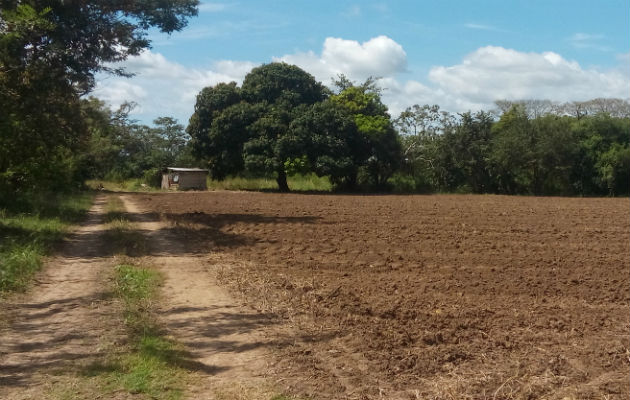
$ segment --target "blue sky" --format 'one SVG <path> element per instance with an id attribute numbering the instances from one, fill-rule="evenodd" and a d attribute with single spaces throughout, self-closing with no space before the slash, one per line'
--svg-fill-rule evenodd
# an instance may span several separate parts
<path id="1" fill-rule="evenodd" d="M 152 49 L 141 56 L 124 62 L 128 69 L 138 75 L 130 79 L 101 76 L 95 95 L 109 101 L 114 107 L 125 99 L 139 103 L 134 116 L 146 124 L 158 116 L 172 115 L 185 125 L 193 109 L 195 95 L 203 87 L 227 80 L 240 81 L 253 66 L 273 61 L 285 61 L 298 65 L 326 84 L 340 71 L 358 81 L 374 75 L 383 77 L 384 99 L 393 116 L 412 104 L 436 103 L 453 112 L 491 108 L 493 101 L 502 98 L 543 98 L 558 101 L 581 100 L 597 97 L 629 97 L 630 42 L 630 9 L 627 0 L 573 1 L 558 0 L 500 1 L 488 0 L 466 1 L 443 0 L 425 1 L 245 1 L 203 2 L 198 17 L 192 19 L 186 29 L 170 36 L 151 31 Z"/>

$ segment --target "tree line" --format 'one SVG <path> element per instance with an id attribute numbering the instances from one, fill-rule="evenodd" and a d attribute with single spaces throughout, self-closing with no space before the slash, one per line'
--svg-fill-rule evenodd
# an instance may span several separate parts
<path id="1" fill-rule="evenodd" d="M 274 174 L 281 191 L 289 190 L 286 180 L 287 173 L 309 172 L 328 177 L 337 190 L 394 191 L 417 193 L 449 192 L 548 195 L 627 195 L 630 191 L 630 103 L 620 99 L 596 99 L 584 102 L 555 103 L 545 100 L 497 101 L 495 110 L 454 114 L 442 111 L 438 105 L 411 106 L 393 120 L 382 102 L 380 89 L 372 77 L 359 85 L 340 75 L 329 90 L 298 67 L 280 63 L 271 63 L 254 69 L 245 78 L 240 88 L 234 81 L 205 88 L 198 94 L 194 113 L 187 128 L 194 156 L 204 161 L 215 180 L 243 172 Z"/>
<path id="2" fill-rule="evenodd" d="M 596 104 L 611 103 L 624 106 L 612 111 L 588 111 L 586 105 L 592 102 L 584 102 L 578 115 L 572 115 L 563 108 L 550 109 L 544 112 L 533 111 L 531 105 L 541 102 L 513 102 L 501 110 L 490 112 L 465 113 L 457 116 L 439 112 L 437 106 L 414 107 L 403 112 L 396 122 L 404 132 L 413 130 L 414 134 L 402 136 L 405 161 L 402 173 L 397 177 L 399 185 L 418 192 L 453 191 L 480 193 L 589 196 L 596 195 L 627 195 L 630 191 L 630 124 L 627 101 L 597 99 Z M 561 106 L 575 107 L 576 103 L 569 103 Z"/>
<path id="3" fill-rule="evenodd" d="M 296 66 L 280 63 L 271 63 L 253 69 L 245 78 L 241 87 L 234 83 L 223 83 L 203 89 L 199 94 L 187 131 L 191 137 L 194 156 L 205 160 L 213 178 L 220 180 L 231 174 L 245 172 L 274 174 L 280 191 L 288 191 L 287 174 L 298 172 L 313 172 L 320 176 L 328 176 L 335 188 L 353 190 L 364 184 L 374 188 L 383 188 L 400 163 L 401 144 L 386 107 L 381 101 L 375 82 L 371 79 L 358 87 L 342 76 L 336 83 L 337 92 L 330 91 L 310 75 Z"/>

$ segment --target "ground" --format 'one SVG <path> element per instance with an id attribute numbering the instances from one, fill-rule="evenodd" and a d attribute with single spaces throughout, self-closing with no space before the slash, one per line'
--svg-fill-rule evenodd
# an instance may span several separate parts
<path id="1" fill-rule="evenodd" d="M 587 398 L 626 399 L 630 394 L 628 378 L 630 311 L 630 238 L 627 199 L 582 199 L 490 196 L 361 196 L 274 194 L 233 192 L 129 194 L 123 197 L 129 213 L 139 220 L 151 244 L 150 262 L 166 274 L 159 316 L 170 337 L 182 342 L 191 351 L 191 369 L 200 379 L 189 388 L 190 398 L 219 398 L 215 388 L 247 385 L 278 388 L 298 396 L 320 399 L 483 399 Z M 2 335 L 16 335 L 21 323 L 19 318 Z M 28 313 L 32 309 L 27 302 L 12 306 Z M 24 348 L 20 357 L 28 359 L 34 355 Z M 16 379 L 10 370 L 3 382 Z M 44 285 L 35 287 L 33 292 L 49 290 Z"/>

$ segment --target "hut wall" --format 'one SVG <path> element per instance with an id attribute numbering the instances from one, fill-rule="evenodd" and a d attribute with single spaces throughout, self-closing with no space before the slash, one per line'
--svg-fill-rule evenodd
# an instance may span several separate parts
<path id="1" fill-rule="evenodd" d="M 186 189 L 198 189 L 203 190 L 207 189 L 206 180 L 207 172 L 179 172 L 179 189 L 185 190 Z"/>

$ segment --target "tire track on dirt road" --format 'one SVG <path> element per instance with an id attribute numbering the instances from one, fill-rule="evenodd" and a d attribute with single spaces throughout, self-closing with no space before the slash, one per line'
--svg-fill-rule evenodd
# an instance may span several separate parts
<path id="1" fill-rule="evenodd" d="M 103 218 L 106 196 L 98 195 L 89 211 L 87 218 L 64 242 L 59 252 L 45 262 L 44 268 L 36 277 L 34 284 L 26 294 L 12 296 L 2 302 L 0 316 L 9 321 L 0 330 L 0 398 L 6 400 L 49 398 L 48 392 L 62 374 L 77 373 L 104 355 L 103 337 L 111 337 L 112 310 L 108 306 L 104 272 L 112 263 L 102 242 L 102 234 L 105 229 Z"/>
<path id="2" fill-rule="evenodd" d="M 269 380 L 265 375 L 269 368 L 271 340 L 265 338 L 264 330 L 274 322 L 270 316 L 243 307 L 222 288 L 218 286 L 214 277 L 219 265 L 215 262 L 208 262 L 209 254 L 188 249 L 181 236 L 154 214 L 147 213 L 129 196 L 123 194 L 121 198 L 130 217 L 147 237 L 148 264 L 158 269 L 165 278 L 157 314 L 159 323 L 166 331 L 169 337 L 186 347 L 190 364 L 185 366 L 195 375 L 187 391 L 189 399 L 228 399 L 232 398 L 269 399 L 274 392 Z M 237 390 L 246 397 L 231 397 L 225 393 L 232 393 Z"/>

